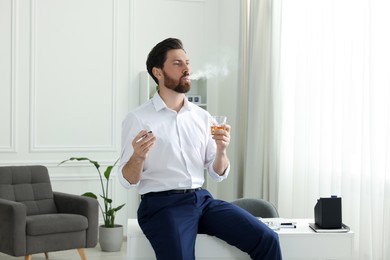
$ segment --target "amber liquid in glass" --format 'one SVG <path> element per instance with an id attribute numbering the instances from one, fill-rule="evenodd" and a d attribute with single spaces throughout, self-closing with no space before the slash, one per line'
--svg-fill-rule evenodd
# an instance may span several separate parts
<path id="1" fill-rule="evenodd" d="M 219 130 L 223 130 L 226 128 L 223 126 L 218 125 L 215 125 L 211 126 L 211 134 L 215 134 L 215 131 Z"/>

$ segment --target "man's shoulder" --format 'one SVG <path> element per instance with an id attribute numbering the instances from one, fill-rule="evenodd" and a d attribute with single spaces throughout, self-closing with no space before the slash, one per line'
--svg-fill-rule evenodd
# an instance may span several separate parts
<path id="1" fill-rule="evenodd" d="M 208 111 L 197 105 L 190 102 L 189 101 L 189 106 L 190 106 L 192 111 L 193 111 L 197 114 L 205 117 L 209 117 L 210 115 Z"/>
<path id="2" fill-rule="evenodd" d="M 141 113 L 146 110 L 148 110 L 152 108 L 153 108 L 153 104 L 152 99 L 149 99 L 149 100 L 142 104 L 137 107 L 130 112 L 137 113 Z"/>
<path id="3" fill-rule="evenodd" d="M 144 115 L 149 113 L 151 109 L 153 109 L 152 101 L 150 100 L 148 100 L 148 101 L 139 106 L 128 112 L 124 120 L 125 121 L 131 119 L 135 117 L 143 117 Z"/>

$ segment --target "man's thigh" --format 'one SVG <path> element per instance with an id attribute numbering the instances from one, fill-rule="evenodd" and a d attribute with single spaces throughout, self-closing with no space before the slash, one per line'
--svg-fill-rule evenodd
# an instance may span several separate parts
<path id="1" fill-rule="evenodd" d="M 144 199 L 141 203 L 138 212 L 139 224 L 144 233 L 151 243 L 158 259 L 194 259 L 194 249 L 196 236 L 198 228 L 198 216 L 194 201 L 190 194 L 180 194 L 171 196 L 157 197 L 152 197 Z"/>
<path id="2" fill-rule="evenodd" d="M 199 222 L 199 233 L 203 233 L 215 236 L 219 238 L 249 254 L 252 254 L 256 251 L 263 251 L 263 249 L 258 247 L 267 247 L 267 242 L 259 243 L 267 237 L 272 237 L 276 236 L 273 231 L 258 219 L 248 212 L 237 206 L 227 202 L 219 200 L 211 200 L 208 204 Z"/>

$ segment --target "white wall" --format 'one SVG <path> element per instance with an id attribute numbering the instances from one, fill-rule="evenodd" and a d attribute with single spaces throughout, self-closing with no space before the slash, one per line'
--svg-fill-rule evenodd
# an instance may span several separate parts
<path id="1" fill-rule="evenodd" d="M 128 111 L 139 105 L 139 73 L 145 70 L 146 57 L 151 48 L 158 42 L 167 37 L 176 37 L 182 39 L 191 60 L 193 72 L 207 64 L 218 65 L 228 57 L 231 66 L 238 63 L 238 31 L 239 1 L 229 0 L 218 1 L 214 0 L 85 0 L 29 1 L 1 0 L 0 8 L 0 165 L 42 164 L 48 166 L 54 190 L 80 194 L 86 191 L 100 192 L 100 182 L 94 168 L 84 163 L 69 163 L 58 167 L 59 162 L 73 156 L 85 156 L 100 162 L 103 168 L 115 161 L 120 155 L 120 142 L 121 122 Z M 237 76 L 236 69 L 232 69 L 227 77 L 211 79 L 208 100 L 210 113 L 226 113 L 234 126 Z M 114 204 L 127 203 L 127 208 L 118 212 L 117 222 L 125 225 L 127 217 L 135 217 L 139 199 L 135 190 L 126 191 L 119 185 L 114 174 L 112 184 Z M 222 187 L 212 186 L 213 190 L 222 197 L 231 197 L 234 192 L 234 178 L 225 182 Z M 235 149 L 233 141 L 231 150 Z"/>
<path id="2" fill-rule="evenodd" d="M 128 92 L 129 33 L 129 1 L 121 0 L 36 1 L 1 0 L 0 5 L 0 54 L 0 90 L 1 102 L 0 117 L 1 121 L 0 136 L 0 165 L 15 165 L 38 164 L 46 165 L 49 169 L 54 190 L 80 194 L 90 190 L 100 194 L 100 181 L 95 169 L 86 164 L 71 164 L 59 167 L 58 163 L 72 156 L 86 156 L 99 161 L 104 168 L 115 161 L 120 152 L 120 123 L 128 108 L 126 96 Z M 126 195 L 112 176 L 113 199 L 117 204 L 126 202 Z M 124 223 L 127 215 L 125 211 L 118 215 L 118 221 Z"/>

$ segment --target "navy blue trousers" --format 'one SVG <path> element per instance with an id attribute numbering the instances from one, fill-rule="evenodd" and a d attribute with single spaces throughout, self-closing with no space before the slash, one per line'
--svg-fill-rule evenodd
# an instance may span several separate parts
<path id="1" fill-rule="evenodd" d="M 261 260 L 277 260 L 282 259 L 278 235 L 255 217 L 246 211 L 233 204 L 220 200 L 214 199 L 207 190 L 202 189 L 193 193 L 177 194 L 165 194 L 148 197 L 143 198 L 138 210 L 138 221 L 141 228 L 153 247 L 158 260 L 195 260 L 195 242 L 197 233 L 215 236 L 219 238 L 249 254 L 252 259 Z"/>

